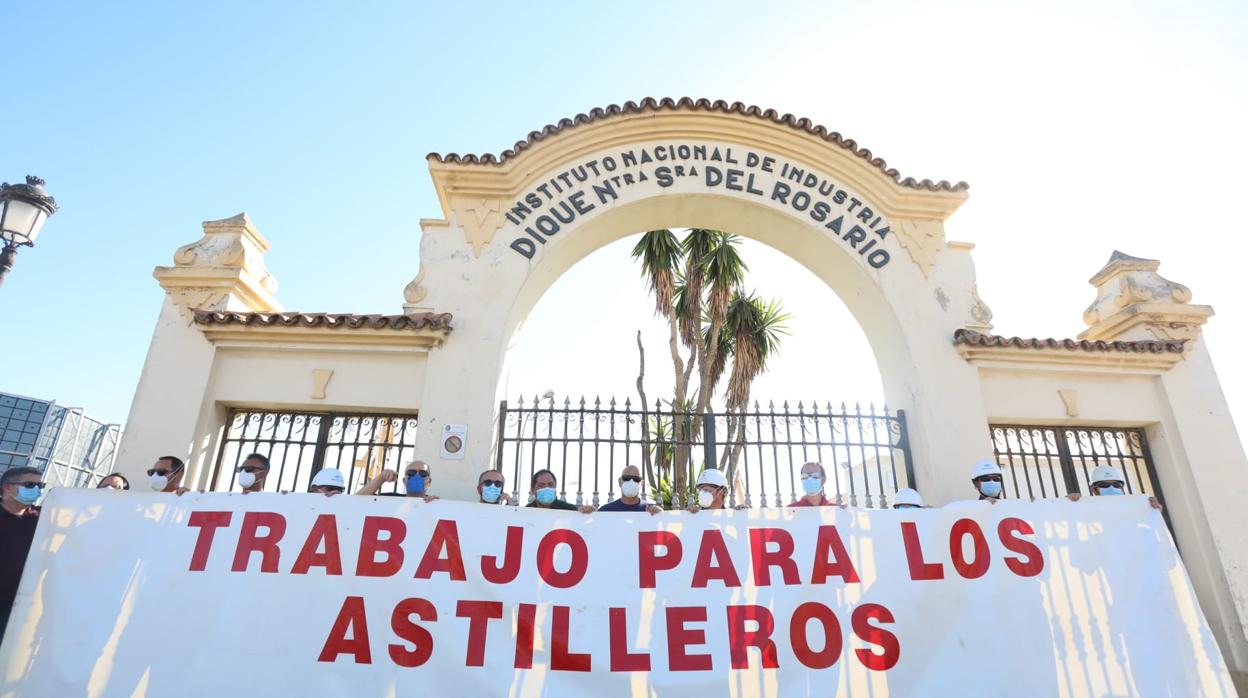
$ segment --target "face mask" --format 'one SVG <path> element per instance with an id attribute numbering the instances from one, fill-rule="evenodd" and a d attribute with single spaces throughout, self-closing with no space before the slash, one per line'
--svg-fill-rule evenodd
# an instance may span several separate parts
<path id="1" fill-rule="evenodd" d="M 425 489 L 425 479 L 417 473 L 407 478 L 406 483 L 406 489 L 408 493 L 420 495 L 424 493 Z"/>
<path id="2" fill-rule="evenodd" d="M 802 485 L 804 492 L 808 495 L 813 495 L 819 492 L 822 488 L 822 484 L 818 478 L 802 478 Z"/>
<path id="3" fill-rule="evenodd" d="M 640 483 L 631 481 L 624 481 L 621 485 L 621 494 L 625 497 L 630 498 L 638 496 L 640 489 Z"/>
<path id="4" fill-rule="evenodd" d="M 536 495 L 536 499 L 539 504 L 546 505 L 552 504 L 556 498 L 556 489 L 548 487 L 537 490 Z"/>
<path id="5" fill-rule="evenodd" d="M 238 484 L 245 489 L 254 485 L 257 479 L 255 473 L 245 471 L 238 473 Z"/>
<path id="6" fill-rule="evenodd" d="M 491 485 L 487 485 L 482 487 L 481 496 L 484 501 L 488 503 L 495 503 L 500 499 L 502 491 L 501 487 Z"/>
<path id="7" fill-rule="evenodd" d="M 39 499 L 41 492 L 41 488 L 33 486 L 19 486 L 16 496 L 16 499 L 19 503 L 27 505 L 33 504 Z"/>
<path id="8" fill-rule="evenodd" d="M 900 504 L 894 506 L 894 509 L 916 509 L 920 508 L 916 505 L 908 504 Z"/>
<path id="9" fill-rule="evenodd" d="M 155 491 L 163 491 L 169 485 L 168 477 L 164 475 L 156 474 L 149 477 L 149 481 L 151 488 Z"/>
<path id="10" fill-rule="evenodd" d="M 1120 487 L 1099 487 L 1099 493 L 1101 496 L 1112 495 L 1124 495 L 1124 490 Z"/>
<path id="11" fill-rule="evenodd" d="M 980 484 L 980 490 L 983 495 L 992 498 L 999 497 L 1002 490 L 1002 483 L 995 481 L 985 481 Z"/>
<path id="12" fill-rule="evenodd" d="M 714 503 L 714 494 L 705 490 L 699 490 L 698 497 L 698 503 L 701 508 L 708 508 Z"/>

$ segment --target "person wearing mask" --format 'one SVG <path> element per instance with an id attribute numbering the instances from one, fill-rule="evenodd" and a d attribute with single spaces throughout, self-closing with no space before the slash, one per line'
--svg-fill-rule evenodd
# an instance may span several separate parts
<path id="1" fill-rule="evenodd" d="M 979 495 L 979 500 L 994 504 L 998 502 L 1004 494 L 1002 469 L 994 460 L 985 459 L 976 463 L 971 470 L 971 480 Z"/>
<path id="2" fill-rule="evenodd" d="M 1125 483 L 1125 478 L 1120 468 L 1107 464 L 1102 464 L 1094 468 L 1089 481 L 1091 496 L 1113 496 L 1126 494 Z M 1149 496 L 1149 502 L 1152 507 L 1159 510 L 1163 508 L 1159 501 L 1153 496 Z M 1072 493 L 1067 496 L 1072 501 L 1078 501 L 1082 496 L 1078 493 Z"/>
<path id="3" fill-rule="evenodd" d="M 619 481 L 621 496 L 617 499 L 607 503 L 597 509 L 601 512 L 612 512 L 645 511 L 653 515 L 660 513 L 662 509 L 655 504 L 643 501 L 640 496 L 642 477 L 639 469 L 635 466 L 627 466 L 622 470 Z"/>
<path id="4" fill-rule="evenodd" d="M 827 498 L 824 492 L 826 480 L 826 474 L 822 465 L 817 462 L 809 462 L 802 466 L 800 474 L 804 496 L 787 506 L 796 507 L 838 506 L 836 502 Z"/>
<path id="5" fill-rule="evenodd" d="M 557 482 L 554 473 L 546 468 L 534 473 L 531 482 L 531 487 L 534 492 L 534 500 L 527 505 L 528 508 L 537 508 L 557 510 L 579 511 L 583 513 L 591 513 L 595 511 L 594 507 L 587 505 L 577 506 L 557 497 Z"/>
<path id="6" fill-rule="evenodd" d="M 383 470 L 357 491 L 356 495 L 383 496 L 394 496 L 419 497 L 428 502 L 438 499 L 436 495 L 429 494 L 432 478 L 428 464 L 419 459 L 408 464 L 404 473 L 404 479 L 405 493 L 392 492 L 388 493 L 379 493 L 380 488 L 386 483 L 397 481 L 399 476 L 394 470 Z"/>
<path id="7" fill-rule="evenodd" d="M 309 489 L 310 493 L 322 494 L 326 496 L 331 496 L 344 493 L 346 488 L 345 480 L 341 471 L 333 468 L 321 468 L 312 479 Z"/>
<path id="8" fill-rule="evenodd" d="M 487 470 L 479 475 L 477 489 L 479 497 L 479 503 L 495 505 L 500 504 L 510 504 L 511 499 L 504 490 L 505 486 L 505 479 L 501 472 L 496 470 Z"/>
<path id="9" fill-rule="evenodd" d="M 181 485 L 186 471 L 182 460 L 174 456 L 161 456 L 147 472 L 151 489 L 157 492 L 170 492 L 178 494 L 182 494 L 188 490 Z"/>
<path id="10" fill-rule="evenodd" d="M 718 510 L 728 508 L 726 502 L 728 491 L 728 484 L 725 475 L 719 470 L 715 468 L 704 468 L 696 481 L 697 503 L 691 503 L 687 510 L 694 514 L 703 509 Z M 738 510 L 748 508 L 742 503 L 733 507 Z"/>
<path id="11" fill-rule="evenodd" d="M 242 493 L 246 494 L 263 491 L 266 480 L 270 470 L 270 463 L 268 458 L 262 454 L 254 453 L 246 457 L 237 470 L 237 482 L 242 488 Z"/>
<path id="12" fill-rule="evenodd" d="M 126 491 L 130 490 L 130 485 L 127 479 L 122 475 L 118 473 L 112 473 L 102 479 L 97 486 L 97 489 L 107 489 L 121 491 Z"/>
<path id="13" fill-rule="evenodd" d="M 37 468 L 23 467 L 11 467 L 0 475 L 0 640 L 2 640 L 38 522 L 40 510 L 34 505 L 41 495 L 45 485 L 42 481 L 42 474 Z"/>
<path id="14" fill-rule="evenodd" d="M 897 491 L 894 497 L 892 509 L 917 509 L 924 508 L 924 501 L 921 495 L 914 488 L 904 488 Z"/>

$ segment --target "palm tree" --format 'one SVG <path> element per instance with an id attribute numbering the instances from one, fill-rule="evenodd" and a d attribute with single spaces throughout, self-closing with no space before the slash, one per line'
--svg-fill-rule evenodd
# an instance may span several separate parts
<path id="1" fill-rule="evenodd" d="M 752 293 L 747 295 L 737 292 L 734 296 L 728 312 L 723 334 L 732 336 L 733 364 L 726 393 L 726 406 L 728 413 L 738 413 L 729 420 L 729 442 L 733 444 L 727 470 L 727 478 L 732 482 L 743 448 L 748 406 L 753 381 L 766 370 L 768 361 L 778 353 L 782 335 L 787 334 L 787 321 L 792 317 L 784 312 L 779 300 L 765 301 Z"/>

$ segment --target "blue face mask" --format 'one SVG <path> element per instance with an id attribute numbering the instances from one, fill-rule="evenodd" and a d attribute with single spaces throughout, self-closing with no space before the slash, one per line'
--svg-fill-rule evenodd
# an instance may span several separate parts
<path id="1" fill-rule="evenodd" d="M 1100 496 L 1113 495 L 1124 495 L 1125 493 L 1123 488 L 1110 486 L 1108 487 L 1100 487 L 1098 488 Z"/>
<path id="2" fill-rule="evenodd" d="M 822 482 L 817 478 L 802 478 L 802 488 L 807 495 L 813 495 L 819 492 L 822 488 Z"/>
<path id="3" fill-rule="evenodd" d="M 491 485 L 482 486 L 481 496 L 483 501 L 490 503 L 496 503 L 500 499 L 502 491 L 502 487 Z"/>
<path id="4" fill-rule="evenodd" d="M 537 490 L 536 497 L 537 502 L 542 505 L 550 505 L 556 500 L 556 489 L 547 487 Z"/>
<path id="5" fill-rule="evenodd" d="M 999 497 L 1002 490 L 1002 483 L 995 481 L 985 481 L 978 484 L 982 494 L 988 497 Z"/>
<path id="6" fill-rule="evenodd" d="M 424 494 L 425 490 L 425 478 L 417 474 L 415 474 L 407 478 L 406 483 L 406 489 L 409 494 Z"/>
<path id="7" fill-rule="evenodd" d="M 29 505 L 34 504 L 40 497 L 42 490 L 36 486 L 19 486 L 17 493 L 15 497 L 18 502 L 22 504 Z"/>

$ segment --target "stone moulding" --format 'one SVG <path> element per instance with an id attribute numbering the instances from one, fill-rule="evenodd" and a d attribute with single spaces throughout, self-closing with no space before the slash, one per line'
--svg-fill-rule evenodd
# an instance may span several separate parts
<path id="1" fill-rule="evenodd" d="M 953 342 L 960 355 L 969 362 L 977 365 L 1055 367 L 1079 370 L 1099 370 L 1116 369 L 1153 374 L 1164 373 L 1184 358 L 1186 345 L 1184 340 L 1101 341 L 1068 339 L 1007 337 L 983 333 L 967 329 L 959 329 L 954 333 Z"/>
<path id="2" fill-rule="evenodd" d="M 240 312 L 197 309 L 193 311 L 194 322 L 208 340 L 219 345 L 273 349 L 292 348 L 292 344 L 317 347 L 350 345 L 359 348 L 395 349 L 408 348 L 431 348 L 441 346 L 452 329 L 452 314 L 431 312 L 392 315 L 372 314 L 294 313 Z"/>

